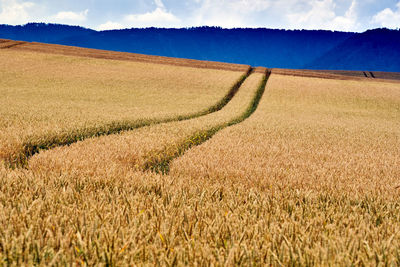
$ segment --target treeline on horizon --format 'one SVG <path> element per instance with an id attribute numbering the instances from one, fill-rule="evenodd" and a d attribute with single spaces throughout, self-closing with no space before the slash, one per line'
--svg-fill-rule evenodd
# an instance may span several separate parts
<path id="1" fill-rule="evenodd" d="M 371 30 L 361 33 L 315 30 L 286 30 L 259 28 L 240 28 L 226 29 L 219 27 L 195 27 L 174 29 L 170 28 L 138 28 L 118 30 L 97 31 L 81 27 L 56 24 L 34 23 L 17 26 L 0 25 L 0 38 L 17 40 L 41 42 L 126 52 L 175 57 L 245 64 L 275 68 L 350 70 L 387 71 L 400 72 L 400 30 L 378 29 Z"/>

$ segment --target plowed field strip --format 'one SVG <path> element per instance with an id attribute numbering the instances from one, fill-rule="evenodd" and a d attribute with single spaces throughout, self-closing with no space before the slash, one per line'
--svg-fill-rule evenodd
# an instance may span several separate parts
<path id="1" fill-rule="evenodd" d="M 161 119 L 137 120 L 129 122 L 113 122 L 105 124 L 101 126 L 90 127 L 83 129 L 78 129 L 60 134 L 55 135 L 49 138 L 42 140 L 43 139 L 28 141 L 23 144 L 23 150 L 19 158 L 13 160 L 16 163 L 11 166 L 25 166 L 29 159 L 31 157 L 39 152 L 39 151 L 52 149 L 56 147 L 68 145 L 88 138 L 116 134 L 123 131 L 127 131 L 151 125 L 176 121 L 188 120 L 209 114 L 217 111 L 223 108 L 235 95 L 243 83 L 252 72 L 252 68 L 250 66 L 246 73 L 240 77 L 240 79 L 232 86 L 227 95 L 216 104 L 202 111 L 191 114 Z"/>
<path id="2" fill-rule="evenodd" d="M 198 68 L 202 68 L 237 71 L 246 71 L 249 65 L 225 63 L 221 62 L 206 61 L 187 59 L 158 56 L 154 56 L 139 54 L 123 52 L 107 51 L 109 50 L 91 49 L 78 47 L 50 44 L 31 42 L 26 42 L 23 46 L 14 48 L 19 50 L 39 52 L 46 53 L 67 55 L 96 58 L 105 59 L 122 60 L 142 62 L 160 64 L 181 66 Z"/>
<path id="3" fill-rule="evenodd" d="M 25 44 L 27 42 L 19 41 L 10 41 L 4 40 L 4 42 L 0 42 L 0 49 L 7 49 L 15 47 L 21 45 Z"/>
<path id="4" fill-rule="evenodd" d="M 303 77 L 312 78 L 318 78 L 338 80 L 350 80 L 363 82 L 361 81 L 370 81 L 369 77 L 366 72 L 361 72 L 360 71 L 361 75 L 352 75 L 355 73 L 351 71 L 334 72 L 315 70 L 305 70 L 285 69 L 281 69 L 275 68 L 271 70 L 272 74 Z M 381 78 L 374 79 L 374 82 L 381 82 L 400 83 L 399 78 L 397 74 L 383 73 Z"/>

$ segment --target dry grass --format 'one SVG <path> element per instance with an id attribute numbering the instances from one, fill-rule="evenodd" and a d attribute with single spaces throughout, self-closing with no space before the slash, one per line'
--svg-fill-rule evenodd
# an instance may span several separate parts
<path id="1" fill-rule="evenodd" d="M 136 62 L 107 60 L 6 50 L 0 50 L 0 57 L 0 124 L 0 161 L 17 162 L 28 153 L 27 148 L 37 147 L 44 148 L 59 144 L 69 143 L 95 135 L 116 132 L 120 129 L 128 129 L 162 120 L 187 117 L 203 114 L 224 97 L 243 74 L 243 72 L 192 68 Z"/>

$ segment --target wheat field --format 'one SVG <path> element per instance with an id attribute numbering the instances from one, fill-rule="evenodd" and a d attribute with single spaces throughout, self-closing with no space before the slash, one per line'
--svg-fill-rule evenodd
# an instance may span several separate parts
<path id="1" fill-rule="evenodd" d="M 40 127 L 77 129 L 86 123 L 103 123 L 126 116 L 125 110 L 138 109 L 129 119 L 158 118 L 196 113 L 198 117 L 149 125 L 119 133 L 88 137 L 66 146 L 47 147 L 29 158 L 23 167 L 10 168 L 8 164 L 0 164 L 0 265 L 79 266 L 103 265 L 108 266 L 176 266 L 195 265 L 234 266 L 304 266 L 400 266 L 400 166 L 400 83 L 377 81 L 279 75 L 262 70 L 254 72 L 244 80 L 244 71 L 235 71 L 161 65 L 139 62 L 120 61 L 18 51 L 20 57 L 14 61 L 8 56 L 13 50 L 5 50 L 0 55 L 15 64 L 0 82 L 0 90 L 19 97 L 0 98 L 21 107 L 21 118 L 16 118 L 14 107 L 1 108 L 2 120 L 19 129 L 7 135 L 22 141 L 25 128 L 36 134 L 46 133 Z M 244 81 L 235 95 L 219 110 L 211 109 L 209 114 L 199 113 L 221 100 L 240 78 Z M 68 79 L 53 97 L 49 88 L 62 79 Z M 21 75 L 17 67 L 29 59 L 32 64 L 25 64 L 25 77 L 19 81 L 15 75 Z M 79 100 L 85 88 L 90 92 L 88 106 Z M 44 73 L 53 59 L 52 76 Z M 30 96 L 38 104 L 31 107 L 26 103 Z M 136 95 L 123 95 L 123 91 L 133 89 Z M 40 95 L 40 86 L 31 87 L 35 82 L 45 84 Z M 66 68 L 72 75 L 67 77 L 60 68 Z M 118 85 L 114 92 L 108 90 L 110 84 Z M 36 57 L 47 60 L 42 67 Z M 66 95 L 77 98 L 65 100 Z M 116 112 L 102 112 L 108 108 Z M 68 92 L 76 86 L 78 91 Z M 60 64 L 68 59 L 70 64 Z M 67 121 L 60 120 L 68 114 Z M 156 75 L 143 69 L 155 71 Z"/>
<path id="2" fill-rule="evenodd" d="M 245 112 L 256 94 L 264 75 L 260 73 L 253 73 L 244 83 L 233 99 L 222 110 L 200 117 L 189 120 L 159 124 L 142 128 L 134 131 L 84 140 L 67 147 L 61 147 L 40 153 L 31 158 L 29 162 L 30 169 L 36 172 L 44 172 L 69 173 L 73 172 L 84 173 L 91 175 L 105 175 L 119 173 L 123 175 L 129 169 L 141 171 L 149 169 L 155 164 L 169 158 L 173 158 L 180 154 L 182 147 L 189 146 L 194 142 L 201 141 L 204 135 L 209 131 L 220 128 L 239 117 Z"/>
<path id="3" fill-rule="evenodd" d="M 26 51 L 2 50 L 0 54 L 0 121 L 0 160 L 14 163 L 25 156 L 26 150 L 35 146 L 44 148 L 59 144 L 66 144 L 105 132 L 111 132 L 149 124 L 159 121 L 171 120 L 206 113 L 209 108 L 214 107 L 226 96 L 237 81 L 243 76 L 244 72 L 193 68 L 138 62 L 119 61 L 30 52 Z"/>
<path id="4" fill-rule="evenodd" d="M 223 130 L 208 142 L 191 150 L 182 157 L 174 161 L 171 167 L 171 176 L 220 188 L 229 219 L 230 246 L 236 248 L 237 255 L 253 256 L 261 264 L 292 265 L 386 265 L 396 266 L 400 264 L 400 217 L 399 213 L 400 157 L 400 86 L 386 83 L 359 82 L 272 75 L 269 81 L 265 95 L 254 115 L 241 124 Z"/>

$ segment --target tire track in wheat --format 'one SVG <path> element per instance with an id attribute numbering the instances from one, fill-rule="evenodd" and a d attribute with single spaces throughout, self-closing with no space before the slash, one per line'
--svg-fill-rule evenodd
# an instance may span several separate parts
<path id="1" fill-rule="evenodd" d="M 88 138 L 117 134 L 125 131 L 129 131 L 147 126 L 164 123 L 188 120 L 210 114 L 220 110 L 231 101 L 241 86 L 253 71 L 253 67 L 249 67 L 248 69 L 230 89 L 226 95 L 217 103 L 201 111 L 186 115 L 183 115 L 160 119 L 151 119 L 137 120 L 125 122 L 112 122 L 99 126 L 90 127 L 83 129 L 75 129 L 71 131 L 60 134 L 53 135 L 46 138 L 29 140 L 23 143 L 23 149 L 19 155 L 10 162 L 10 167 L 26 167 L 30 158 L 41 151 L 45 150 L 49 150 L 57 147 L 69 145 Z"/>
<path id="2" fill-rule="evenodd" d="M 175 159 L 181 156 L 188 150 L 191 148 L 202 144 L 214 136 L 218 132 L 230 126 L 238 124 L 242 122 L 251 116 L 257 108 L 260 101 L 264 93 L 266 86 L 268 80 L 271 73 L 269 70 L 265 70 L 264 76 L 253 98 L 249 104 L 247 109 L 241 114 L 235 118 L 231 120 L 221 124 L 216 125 L 213 127 L 195 133 L 173 148 L 167 147 L 165 149 L 161 154 L 159 152 L 155 157 L 150 157 L 144 165 L 144 170 L 150 170 L 157 173 L 168 174 L 170 169 L 170 163 Z"/>
<path id="3" fill-rule="evenodd" d="M 169 162 L 183 153 L 189 148 L 202 143 L 219 130 L 242 121 L 254 111 L 263 93 L 268 74 L 265 69 L 263 73 L 256 69 L 253 74 L 249 77 L 232 100 L 222 110 L 201 117 L 183 121 L 177 121 L 149 126 L 133 131 L 127 131 L 120 134 L 92 138 L 67 146 L 41 152 L 29 160 L 29 167 L 33 172 L 44 173 L 52 172 L 61 173 L 84 173 L 90 176 L 100 176 L 115 172 L 122 174 L 131 171 L 137 171 L 141 172 L 152 171 L 167 173 Z"/>

